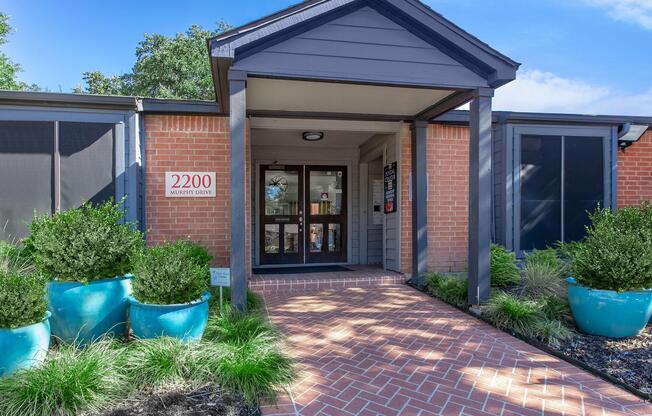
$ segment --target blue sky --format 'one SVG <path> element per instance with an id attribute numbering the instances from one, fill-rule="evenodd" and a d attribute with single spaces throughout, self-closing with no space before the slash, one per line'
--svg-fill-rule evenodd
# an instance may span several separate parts
<path id="1" fill-rule="evenodd" d="M 497 49 L 523 64 L 517 81 L 501 89 L 497 94 L 495 108 L 507 110 L 652 115 L 652 0 L 425 0 L 429 5 L 449 19 Z M 133 66 L 136 43 L 147 33 L 173 34 L 184 30 L 194 22 L 210 28 L 221 19 L 233 25 L 242 24 L 294 3 L 283 0 L 189 0 L 185 1 L 159 0 L 104 1 L 98 0 L 0 0 L 0 10 L 8 14 L 16 31 L 1 50 L 23 66 L 22 80 L 36 83 L 51 90 L 68 92 L 82 81 L 82 72 L 97 69 L 109 74 L 122 74 Z"/>

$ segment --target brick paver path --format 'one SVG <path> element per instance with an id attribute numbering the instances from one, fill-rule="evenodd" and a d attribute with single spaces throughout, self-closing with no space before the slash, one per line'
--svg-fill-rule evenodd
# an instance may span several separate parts
<path id="1" fill-rule="evenodd" d="M 557 358 L 550 356 L 447 305 L 404 285 L 384 279 L 384 285 L 356 283 L 354 287 L 315 289 L 315 285 L 296 285 L 289 290 L 262 289 L 270 317 L 289 337 L 290 347 L 300 366 L 300 378 L 278 405 L 263 408 L 263 415 L 562 415 L 652 415 L 652 406 L 632 395 Z"/>

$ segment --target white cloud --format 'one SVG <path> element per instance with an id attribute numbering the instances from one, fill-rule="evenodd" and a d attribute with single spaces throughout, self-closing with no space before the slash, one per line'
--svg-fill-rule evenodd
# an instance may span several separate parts
<path id="1" fill-rule="evenodd" d="M 581 80 L 565 78 L 551 73 L 538 70 L 525 70 L 518 73 L 517 80 L 498 89 L 494 101 L 494 110 L 510 111 L 578 113 L 587 114 L 608 114 L 652 116 L 652 85 L 646 86 L 640 93 L 630 94 L 616 90 L 608 86 L 596 85 Z"/>
<path id="2" fill-rule="evenodd" d="M 652 0 L 583 0 L 588 4 L 605 9 L 611 17 L 617 20 L 640 25 L 648 30 L 652 30 Z"/>

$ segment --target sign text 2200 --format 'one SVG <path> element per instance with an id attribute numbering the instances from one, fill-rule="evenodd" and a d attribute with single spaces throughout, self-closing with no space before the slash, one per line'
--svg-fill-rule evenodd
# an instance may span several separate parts
<path id="1" fill-rule="evenodd" d="M 210 188 L 212 184 L 212 177 L 208 174 L 180 174 L 175 173 L 171 175 L 174 181 L 171 187 L 174 189 L 183 188 Z"/>
<path id="2" fill-rule="evenodd" d="M 215 197 L 216 193 L 215 172 L 165 172 L 165 197 L 189 198 L 206 197 Z"/>

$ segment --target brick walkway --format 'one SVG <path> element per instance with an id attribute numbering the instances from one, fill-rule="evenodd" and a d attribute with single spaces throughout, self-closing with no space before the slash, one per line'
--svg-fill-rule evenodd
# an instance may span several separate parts
<path id="1" fill-rule="evenodd" d="M 282 399 L 277 406 L 263 407 L 263 415 L 617 415 L 652 415 L 652 406 L 632 395 L 563 361 L 548 355 L 451 307 L 397 282 L 397 276 L 364 269 L 346 275 L 324 277 L 320 285 L 303 283 L 297 276 L 283 276 L 279 279 L 296 283 L 274 287 L 271 276 L 255 276 L 251 285 L 263 293 L 271 319 L 289 336 L 290 347 L 299 364 L 301 374 L 298 382 L 291 389 L 290 396 Z M 326 283 L 329 278 L 356 282 L 348 285 Z M 378 278 L 384 285 L 379 285 L 369 276 Z M 308 280 L 319 279 L 315 276 L 303 276 Z"/>

